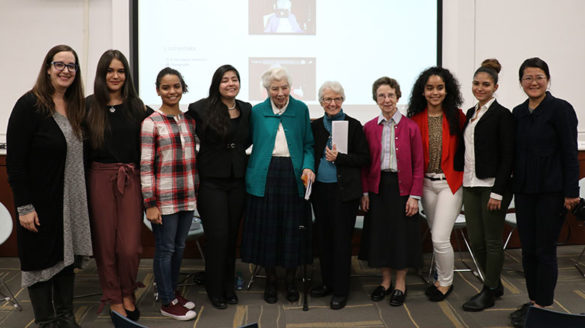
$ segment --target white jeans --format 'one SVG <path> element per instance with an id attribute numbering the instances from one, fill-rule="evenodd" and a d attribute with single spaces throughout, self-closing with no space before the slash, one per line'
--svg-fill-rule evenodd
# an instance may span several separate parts
<path id="1" fill-rule="evenodd" d="M 462 204 L 462 188 L 458 189 L 455 194 L 452 193 L 446 180 L 434 181 L 424 177 L 422 204 L 424 211 L 427 217 L 432 237 L 434 256 L 438 277 L 439 286 L 449 286 L 453 283 L 454 260 L 454 254 L 450 239 L 451 233 L 456 219 L 461 210 Z"/>

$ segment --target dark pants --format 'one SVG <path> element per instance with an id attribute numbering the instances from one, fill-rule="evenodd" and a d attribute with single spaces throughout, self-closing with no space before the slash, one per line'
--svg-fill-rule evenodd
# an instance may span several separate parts
<path id="1" fill-rule="evenodd" d="M 530 299 L 542 306 L 549 306 L 553 304 L 554 290 L 556 285 L 558 272 L 556 250 L 556 244 L 565 218 L 564 199 L 563 195 L 558 193 L 524 194 L 519 193 L 515 195 L 516 214 L 519 234 L 522 245 L 522 257 L 527 289 Z"/>
<path id="2" fill-rule="evenodd" d="M 245 183 L 243 179 L 223 178 L 202 178 L 199 189 L 198 210 L 201 216 L 206 238 L 205 254 L 206 288 L 210 298 L 219 298 L 233 293 L 235 264 L 235 248 L 240 222 L 243 215 L 246 194 L 245 189 Z"/>
<path id="3" fill-rule="evenodd" d="M 342 202 L 341 197 L 337 183 L 321 183 L 317 182 L 313 185 L 312 198 L 312 202 L 315 215 L 315 224 L 317 237 L 319 246 L 320 264 L 323 284 L 332 288 L 334 296 L 347 296 L 349 292 L 352 248 L 352 236 L 359 204 L 359 199 L 353 200 L 346 202 Z"/>
<path id="4" fill-rule="evenodd" d="M 41 327 L 67 327 L 74 326 L 75 320 L 73 310 L 74 278 L 73 265 L 70 265 L 46 281 L 38 282 L 28 288 L 29 296 L 35 317 L 35 322 Z"/>
<path id="5" fill-rule="evenodd" d="M 132 164 L 106 164 L 93 162 L 89 174 L 89 186 L 88 190 L 93 246 L 102 292 L 102 302 L 109 302 L 113 304 L 121 304 L 123 297 L 132 296 L 137 286 L 136 282 L 140 257 L 142 251 L 141 234 L 143 211 L 139 169 Z"/>
<path id="6" fill-rule="evenodd" d="M 485 274 L 485 279 L 484 284 L 490 288 L 497 288 L 499 284 L 504 259 L 502 235 L 504 230 L 506 212 L 511 200 L 512 196 L 510 192 L 504 194 L 500 210 L 494 211 L 488 210 L 487 206 L 490 196 L 492 187 L 463 187 L 463 200 L 467 229 L 474 254 L 482 270 Z"/>

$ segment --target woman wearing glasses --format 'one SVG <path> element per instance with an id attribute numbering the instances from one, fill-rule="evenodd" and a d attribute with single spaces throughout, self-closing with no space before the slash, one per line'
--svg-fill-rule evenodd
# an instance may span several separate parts
<path id="1" fill-rule="evenodd" d="M 344 90 L 339 82 L 327 81 L 319 89 L 320 103 L 324 110 L 324 116 L 311 122 L 311 126 L 315 141 L 315 156 L 316 180 L 313 186 L 311 198 L 315 215 L 315 231 L 318 237 L 322 282 L 321 286 L 311 291 L 311 295 L 315 297 L 322 297 L 333 293 L 329 306 L 333 309 L 340 309 L 345 306 L 349 292 L 352 248 L 351 240 L 362 190 L 360 177 L 361 167 L 367 165 L 369 157 L 368 146 L 361 123 L 343 112 L 342 105 L 345 98 Z M 345 151 L 340 152 L 332 139 L 332 128 L 335 122 L 345 121 L 347 125 L 347 143 L 344 147 Z"/>
<path id="2" fill-rule="evenodd" d="M 519 71 L 519 81 L 529 99 L 514 108 L 513 113 L 516 120 L 516 150 L 513 186 L 515 197 L 516 214 L 519 234 L 522 246 L 522 260 L 528 294 L 530 301 L 511 314 L 511 318 L 513 326 L 522 326 L 529 306 L 545 307 L 553 304 L 557 273 L 556 243 L 567 212 L 579 202 L 579 165 L 577 157 L 577 118 L 574 108 L 566 101 L 555 97 L 547 90 L 550 79 L 549 67 L 541 58 L 528 58 L 521 64 Z"/>
<path id="3" fill-rule="evenodd" d="M 7 170 L 19 217 L 17 228 L 22 285 L 28 289 L 36 323 L 41 327 L 78 327 L 73 312 L 74 256 L 91 256 L 92 252 L 86 192 L 83 152 L 82 122 L 85 111 L 83 89 L 77 54 L 70 46 L 58 45 L 49 50 L 44 59 L 34 87 L 17 101 L 9 119 L 7 133 Z"/>
<path id="4" fill-rule="evenodd" d="M 142 198 L 140 186 L 140 126 L 143 119 L 151 113 L 137 96 L 126 57 L 119 50 L 108 50 L 99 58 L 94 85 L 94 94 L 88 97 L 86 101 L 87 113 L 85 127 L 89 141 L 89 159 L 91 163 L 88 178 L 88 191 L 95 256 L 103 296 L 101 301 L 110 303 L 110 308 L 134 321 L 138 320 L 140 313 L 135 305 L 134 292 L 138 285 L 136 280 L 142 247 L 141 240 L 141 232 L 143 213 Z"/>
<path id="5" fill-rule="evenodd" d="M 411 120 L 405 117 L 398 111 L 397 104 L 401 96 L 400 86 L 396 80 L 388 77 L 382 77 L 373 82 L 372 95 L 381 111 L 380 115 L 365 124 L 364 131 L 369 144 L 370 164 L 362 173 L 363 194 L 361 203 L 362 209 L 368 213 L 365 219 L 360 252 L 360 258 L 368 261 L 368 265 L 382 270 L 382 282 L 371 292 L 371 299 L 376 302 L 384 299 L 386 295 L 391 294 L 389 302 L 390 306 L 401 306 L 407 297 L 406 280 L 407 269 L 420 267 L 421 250 L 420 233 L 420 223 L 418 219 L 419 201 L 422 194 L 423 174 L 423 158 L 421 136 L 418 126 Z M 392 288 L 392 275 L 393 271 L 395 275 L 395 286 Z"/>
<path id="6" fill-rule="evenodd" d="M 463 172 L 455 171 L 454 166 L 455 155 L 460 142 L 465 116 L 459 106 L 463 103 L 457 80 L 447 69 L 440 67 L 431 67 L 420 74 L 413 87 L 407 115 L 418 124 L 421 132 L 423 145 L 424 163 L 424 176 L 422 206 L 429 222 L 433 245 L 433 251 L 438 279 L 426 289 L 425 293 L 431 301 L 436 302 L 444 300 L 453 290 L 454 254 L 450 240 L 451 232 L 462 205 L 462 188 Z"/>

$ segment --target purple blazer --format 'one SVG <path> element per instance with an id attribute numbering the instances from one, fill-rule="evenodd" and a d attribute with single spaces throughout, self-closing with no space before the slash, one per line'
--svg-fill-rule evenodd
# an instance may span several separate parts
<path id="1" fill-rule="evenodd" d="M 395 125 L 396 148 L 399 188 L 400 195 L 405 196 L 409 195 L 416 196 L 422 196 L 424 168 L 424 160 L 421 134 L 417 124 L 413 121 L 403 115 L 399 123 Z M 369 145 L 370 157 L 370 166 L 362 168 L 362 182 L 363 192 L 369 192 L 378 193 L 381 173 L 381 159 L 382 145 L 381 141 L 383 128 L 383 125 L 378 124 L 378 116 L 364 124 L 364 132 Z"/>

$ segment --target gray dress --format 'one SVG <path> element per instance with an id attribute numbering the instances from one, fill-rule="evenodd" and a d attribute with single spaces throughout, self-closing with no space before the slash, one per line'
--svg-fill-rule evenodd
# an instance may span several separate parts
<path id="1" fill-rule="evenodd" d="M 63 209 L 63 216 L 64 260 L 59 262 L 50 268 L 36 271 L 22 271 L 22 287 L 28 287 L 38 282 L 45 281 L 50 279 L 64 268 L 74 263 L 74 256 L 92 256 L 92 251 L 91 236 L 87 203 L 83 156 L 83 144 L 81 140 L 76 137 L 67 118 L 55 111 L 53 118 L 61 130 L 66 140 L 67 146 L 67 150 L 64 176 Z"/>

